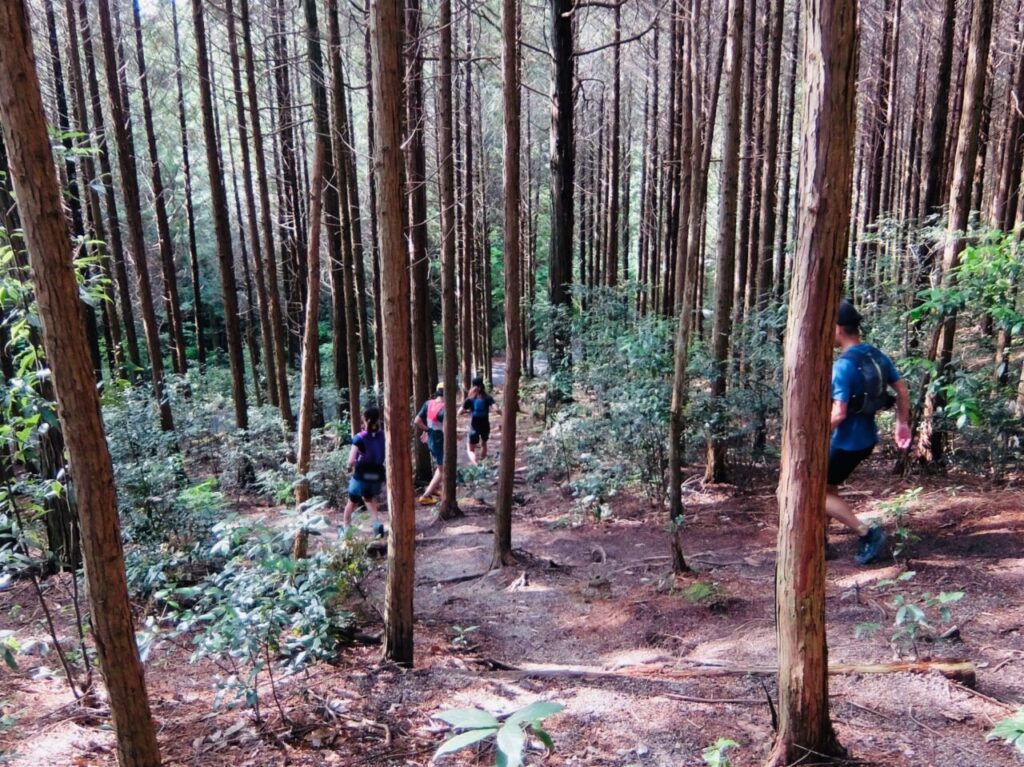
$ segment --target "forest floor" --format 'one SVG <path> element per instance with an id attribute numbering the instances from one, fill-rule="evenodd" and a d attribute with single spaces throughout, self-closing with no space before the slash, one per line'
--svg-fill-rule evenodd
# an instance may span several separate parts
<path id="1" fill-rule="evenodd" d="M 448 708 L 478 706 L 500 715 L 539 699 L 561 702 L 566 710 L 544 724 L 557 746 L 552 755 L 532 747 L 528 765 L 702 765 L 701 750 L 723 737 L 740 744 L 728 753 L 736 767 L 761 764 L 773 738 L 768 696 L 777 701 L 773 607 L 776 519 L 773 476 L 762 470 L 742 487 L 687 484 L 686 551 L 693 574 L 671 576 L 663 511 L 635 496 L 614 497 L 611 517 L 599 522 L 573 511 L 576 502 L 558 485 L 517 483 L 513 538 L 521 565 L 490 573 L 493 486 L 462 500 L 466 517 L 446 524 L 435 522 L 431 508 L 418 508 L 415 669 L 407 670 L 380 662 L 380 647 L 361 646 L 344 651 L 335 664 L 318 664 L 303 674 L 277 680 L 278 708 L 268 685 L 261 690 L 264 724 L 257 728 L 249 711 L 215 708 L 211 662 L 188 663 L 190 648 L 164 642 L 147 661 L 147 679 L 166 765 L 426 765 L 445 736 L 444 727 L 430 716 Z M 1010 714 L 1024 692 L 1024 550 L 1024 490 L 961 476 L 893 479 L 886 460 L 877 457 L 854 474 L 848 493 L 861 513 L 881 518 L 882 503 L 922 485 L 903 522 L 918 538 L 898 564 L 888 554 L 867 568 L 854 564 L 855 537 L 833 524 L 830 538 L 839 556 L 827 565 L 827 625 L 831 663 L 870 664 L 894 661 L 892 601 L 897 594 L 919 605 L 927 593 L 964 591 L 948 622 L 932 623 L 932 634 L 956 625 L 952 641 L 916 643 L 918 658 L 970 660 L 978 668 L 975 690 L 931 673 L 836 674 L 829 678 L 833 721 L 855 764 L 946 767 L 1017 766 L 1021 758 L 1005 745 L 984 741 L 994 722 Z M 0 762 L 21 766 L 116 764 L 112 733 L 104 712 L 74 706 L 61 676 L 39 671 L 56 663 L 52 655 L 25 658 L 18 672 L 0 671 Z M 2 596 L 7 627 L 47 633 L 30 583 L 20 581 Z M 368 599 L 358 607 L 369 633 L 379 632 L 384 575 L 380 559 L 363 584 Z M 65 582 L 49 580 L 59 632 L 73 631 Z M 486 749 L 442 757 L 441 765 L 493 765 L 495 752 Z M 882 589 L 874 585 L 909 568 L 914 578 Z M 857 625 L 882 624 L 875 635 L 857 638 Z M 247 507 L 246 513 L 271 516 L 274 508 Z M 905 660 L 915 649 L 901 646 Z"/>

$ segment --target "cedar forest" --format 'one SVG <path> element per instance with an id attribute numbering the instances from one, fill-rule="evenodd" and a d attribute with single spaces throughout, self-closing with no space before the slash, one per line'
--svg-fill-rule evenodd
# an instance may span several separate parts
<path id="1" fill-rule="evenodd" d="M 1024 306 L 1024 3 L 1019 0 L 0 0 L 0 731 L 0 763 L 15 765 L 767 765 L 1012 765 L 1024 758 L 1024 554 Z"/>

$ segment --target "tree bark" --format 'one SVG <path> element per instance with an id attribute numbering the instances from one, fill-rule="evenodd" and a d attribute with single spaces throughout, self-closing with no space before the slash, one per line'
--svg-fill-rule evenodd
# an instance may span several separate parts
<path id="1" fill-rule="evenodd" d="M 120 762 L 123 767 L 156 767 L 161 761 L 136 643 L 125 574 L 112 464 L 106 442 L 95 379 L 80 311 L 78 286 L 59 193 L 34 58 L 28 10 L 22 2 L 8 2 L 0 5 L 0 29 L 5 30 L 5 45 L 0 46 L 0 123 L 13 160 L 10 170 L 22 217 L 25 240 L 34 276 L 45 351 L 52 372 L 62 430 L 65 437 L 78 503 L 94 636 L 109 697 Z"/>
<path id="2" fill-rule="evenodd" d="M 941 285 L 948 289 L 955 285 L 955 272 L 967 239 L 975 165 L 978 151 L 979 133 L 993 20 L 993 0 L 974 0 L 961 118 L 954 160 L 953 182 L 950 190 L 948 236 L 943 255 Z M 919 451 L 924 459 L 931 462 L 942 461 L 945 449 L 945 438 L 943 430 L 935 428 L 934 416 L 944 405 L 944 398 L 940 393 L 929 393 L 925 402 Z M 957 313 L 953 310 L 941 318 L 932 338 L 930 359 L 936 363 L 935 376 L 939 380 L 952 359 L 955 332 L 957 327 Z"/>
<path id="3" fill-rule="evenodd" d="M 503 0 L 501 7 L 503 95 L 503 188 L 505 201 L 504 246 L 506 370 L 502 416 L 502 441 L 495 509 L 495 533 L 491 568 L 501 567 L 515 563 L 512 548 L 512 501 L 516 454 L 516 433 L 518 409 L 518 391 L 521 372 L 521 255 L 521 201 L 520 170 L 521 140 L 519 32 L 517 0 Z"/>
<path id="4" fill-rule="evenodd" d="M 727 50 L 726 54 L 728 81 L 723 148 L 721 199 L 719 209 L 716 283 L 715 288 L 715 317 L 712 335 L 712 346 L 716 367 L 710 391 L 719 410 L 726 390 L 734 292 L 733 278 L 736 249 L 737 172 L 739 165 L 741 63 L 743 59 L 744 0 L 730 0 L 728 14 Z M 709 482 L 723 482 L 726 477 L 726 450 L 724 442 L 718 436 L 708 440 L 705 480 Z"/>
<path id="5" fill-rule="evenodd" d="M 305 309 L 299 411 L 296 451 L 296 470 L 299 478 L 295 486 L 295 505 L 300 506 L 308 501 L 311 495 L 308 477 L 311 460 L 311 438 L 314 415 L 314 402 L 317 383 L 317 362 L 319 339 L 320 243 L 321 215 L 324 179 L 323 174 L 327 139 L 319 134 L 316 138 L 310 191 L 307 266 L 307 301 Z M 298 559 L 306 557 L 308 545 L 308 532 L 302 528 L 297 534 L 293 546 L 293 557 Z"/>
<path id="6" fill-rule="evenodd" d="M 455 301 L 456 217 L 457 212 L 454 195 L 454 161 L 453 144 L 451 0 L 441 0 L 439 7 L 440 38 L 438 84 L 439 107 L 438 114 L 439 172 L 441 217 L 442 301 L 442 338 L 444 365 L 444 454 L 443 487 L 439 518 L 449 519 L 460 515 L 456 495 L 457 455 L 457 380 L 458 370 L 456 354 L 457 335 L 457 314 Z M 469 296 L 463 296 L 463 301 L 470 302 Z"/>
<path id="7" fill-rule="evenodd" d="M 807 24 L 803 64 L 805 87 L 799 182 L 801 193 L 783 368 L 783 402 L 782 463 L 777 495 L 780 507 L 776 580 L 776 615 L 779 662 L 779 724 L 775 744 L 766 764 L 777 767 L 806 759 L 810 752 L 827 758 L 846 756 L 833 731 L 828 710 L 828 669 L 825 624 L 825 562 L 822 542 L 825 532 L 825 488 L 833 334 L 849 234 L 855 116 L 856 52 L 856 3 L 852 0 L 803 0 Z"/>
<path id="8" fill-rule="evenodd" d="M 551 165 L 551 223 L 549 269 L 549 302 L 555 308 L 567 305 L 570 300 L 568 287 L 572 280 L 572 241 L 573 233 L 575 165 L 573 98 L 573 37 L 570 0 L 551 0 L 550 45 L 552 60 L 550 159 Z M 559 364 L 568 352 L 567 346 L 568 340 L 561 328 L 556 330 L 552 363 Z"/>
<path id="9" fill-rule="evenodd" d="M 217 138 L 213 106 L 211 75 L 202 0 L 193 0 L 193 21 L 197 53 L 200 99 L 204 129 L 212 208 L 224 303 L 228 351 L 236 426 L 240 429 L 248 428 L 248 417 L 241 332 L 239 325 L 239 314 L 227 199 Z"/>
<path id="10" fill-rule="evenodd" d="M 252 129 L 253 152 L 255 160 L 265 263 L 263 268 L 265 275 L 272 352 L 274 360 L 273 372 L 276 376 L 277 402 L 285 428 L 290 432 L 295 426 L 292 412 L 287 371 L 287 344 L 281 307 L 278 283 L 277 264 L 268 186 L 268 179 L 258 99 L 250 21 L 249 0 L 240 0 L 240 17 L 248 93 L 248 107 Z M 268 376 L 272 369 L 268 363 Z"/>
<path id="11" fill-rule="evenodd" d="M 197 360 L 201 369 L 206 365 L 206 348 L 205 333 L 206 323 L 201 292 L 201 280 L 196 235 L 192 188 L 192 177 L 189 140 L 186 119 L 178 20 L 177 11 L 177 2 L 171 2 L 174 43 L 179 126 L 182 145 L 182 165 L 183 171 L 184 201 L 186 216 L 193 301 L 193 315 Z"/>
<path id="12" fill-rule="evenodd" d="M 173 248 L 156 136 L 151 105 L 142 33 L 139 0 L 133 0 L 132 4 L 137 63 L 139 71 L 139 82 L 143 108 L 143 120 L 149 154 L 153 204 L 157 224 L 158 244 L 163 275 L 165 312 L 168 325 L 172 368 L 176 374 L 183 375 L 187 370 L 187 359 Z"/>
<path id="13" fill-rule="evenodd" d="M 174 423 L 166 386 L 158 323 L 153 302 L 141 213 L 141 203 L 128 104 L 122 100 L 122 92 L 118 77 L 119 70 L 112 26 L 112 18 L 108 0 L 98 0 L 97 7 L 100 22 L 109 98 L 121 176 L 122 191 L 136 275 L 138 294 L 149 357 L 154 394 L 159 407 L 161 427 L 164 431 L 173 430 Z M 127 324 L 129 315 L 124 315 Z"/>
<path id="14" fill-rule="evenodd" d="M 383 652 L 385 658 L 404 665 L 413 664 L 413 616 L 415 533 L 415 516 L 412 491 L 411 457 L 407 448 L 411 439 L 409 413 L 411 366 L 408 337 L 409 317 L 409 281 L 408 256 L 403 239 L 402 212 L 401 102 L 402 78 L 400 61 L 402 46 L 401 7 L 398 0 L 380 0 L 370 4 L 370 30 L 373 73 L 371 84 L 374 103 L 375 140 L 374 171 L 376 179 L 381 258 L 381 294 L 384 340 L 385 424 L 388 450 L 386 462 L 389 510 L 391 517 L 388 545 L 388 565 L 385 592 L 385 626 Z"/>

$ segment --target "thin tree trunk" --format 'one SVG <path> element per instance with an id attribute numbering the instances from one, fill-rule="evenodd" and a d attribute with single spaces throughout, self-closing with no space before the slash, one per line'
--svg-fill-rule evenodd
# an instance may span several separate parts
<path id="1" fill-rule="evenodd" d="M 158 244 L 163 275 L 165 312 L 169 331 L 169 342 L 173 371 L 181 376 L 188 370 L 182 317 L 178 292 L 173 246 L 167 208 L 150 98 L 141 24 L 139 0 L 133 0 L 132 4 L 137 63 L 139 71 L 139 81 L 143 107 L 143 120 L 149 154 L 153 204 L 157 224 Z"/>
<path id="2" fill-rule="evenodd" d="M 948 289 L 955 284 L 955 271 L 959 263 L 961 253 L 966 244 L 975 165 L 978 149 L 979 133 L 993 18 L 993 0 L 974 0 L 961 120 L 954 162 L 953 184 L 949 195 L 949 235 L 944 251 L 942 269 L 942 285 Z M 922 423 L 920 453 L 925 460 L 935 462 L 942 461 L 945 447 L 945 433 L 934 425 L 934 417 L 945 404 L 941 393 L 930 393 L 926 398 Z M 940 379 L 952 359 L 954 340 L 957 324 L 957 313 L 953 311 L 941 318 L 933 336 L 929 358 L 936 363 L 935 377 Z"/>
<path id="3" fill-rule="evenodd" d="M 157 767 L 161 761 L 136 642 L 125 573 L 112 464 L 104 433 L 97 388 L 80 311 L 78 286 L 62 209 L 33 52 L 28 10 L 22 2 L 8 2 L 0 6 L 0 29 L 5 30 L 5 44 L 0 47 L 0 116 L 5 142 L 15 160 L 10 170 L 22 217 L 25 241 L 34 276 L 46 357 L 52 370 L 61 426 L 65 439 L 81 514 L 80 519 L 93 630 L 109 698 L 120 764 L 124 767 Z"/>
<path id="4" fill-rule="evenodd" d="M 240 0 L 240 17 L 248 93 L 248 107 L 252 129 L 253 152 L 255 160 L 265 263 L 263 268 L 265 274 L 272 354 L 274 359 L 273 372 L 276 377 L 277 402 L 286 430 L 290 432 L 295 428 L 290 399 L 287 369 L 287 352 L 285 331 L 281 309 L 277 275 L 277 265 L 268 184 L 268 176 L 264 151 L 250 23 L 249 0 Z M 268 376 L 272 368 L 268 363 Z"/>
<path id="5" fill-rule="evenodd" d="M 722 400 L 726 391 L 729 353 L 731 337 L 734 290 L 733 276 L 736 251 L 735 245 L 737 190 L 737 177 L 740 149 L 740 68 L 743 54 L 744 0 L 730 0 L 728 15 L 729 19 L 727 53 L 728 91 L 724 118 L 725 128 L 723 151 L 721 198 L 719 209 L 715 310 L 715 317 L 712 335 L 712 346 L 716 367 L 711 386 L 711 394 L 719 411 L 723 408 Z M 724 441 L 715 435 L 708 442 L 705 480 L 709 482 L 723 482 L 726 476 L 726 450 Z"/>
<path id="6" fill-rule="evenodd" d="M 622 87 L 621 62 L 621 6 L 616 4 L 614 8 L 613 23 L 613 67 L 611 105 L 610 154 L 608 178 L 609 201 L 607 215 L 607 232 L 605 262 L 605 284 L 610 287 L 615 287 L 618 281 L 620 194 L 621 156 L 621 91 Z"/>
<path id="7" fill-rule="evenodd" d="M 240 429 L 248 428 L 248 416 L 241 332 L 239 326 L 239 313 L 227 200 L 214 116 L 211 75 L 202 0 L 193 0 L 193 22 L 195 35 L 201 108 L 204 129 L 212 208 L 223 294 L 228 351 L 236 425 Z"/>
<path id="8" fill-rule="evenodd" d="M 464 71 L 463 123 L 464 135 L 464 153 L 462 203 L 463 218 L 462 223 L 461 253 L 462 261 L 460 268 L 463 276 L 463 289 L 461 297 L 461 321 L 457 323 L 461 334 L 462 356 L 462 391 L 469 391 L 473 369 L 479 370 L 481 362 L 479 354 L 474 354 L 474 331 L 476 324 L 474 320 L 475 293 L 478 283 L 474 268 L 476 249 L 474 245 L 475 208 L 474 199 L 474 155 L 473 124 L 472 39 L 471 14 L 466 3 L 466 63 Z M 448 148 L 442 143 L 442 152 L 449 152 Z"/>
<path id="9" fill-rule="evenodd" d="M 373 74 L 371 84 L 375 109 L 375 165 L 380 237 L 384 344 L 385 415 L 388 500 L 391 522 L 389 534 L 383 653 L 385 658 L 407 666 L 413 663 L 413 615 L 415 532 L 415 518 L 412 493 L 411 457 L 406 446 L 410 443 L 409 411 L 411 366 L 408 338 L 409 316 L 409 284 L 408 255 L 403 241 L 402 212 L 401 104 L 402 80 L 400 57 L 402 48 L 401 7 L 397 0 L 379 0 L 370 4 L 370 28 Z"/>
<path id="10" fill-rule="evenodd" d="M 503 187 L 505 202 L 504 240 L 506 363 L 506 374 L 502 418 L 502 448 L 495 505 L 495 524 L 494 547 L 491 564 L 492 568 L 514 564 L 515 560 L 512 551 L 512 501 L 516 454 L 516 422 L 518 411 L 518 392 L 521 369 L 521 336 L 520 309 L 522 276 L 520 272 L 521 258 L 520 220 L 521 208 L 520 165 L 521 144 L 520 133 L 520 69 L 517 0 L 503 0 L 501 8 L 502 38 L 503 110 Z"/>
<path id="11" fill-rule="evenodd" d="M 312 444 L 311 439 L 314 416 L 314 402 L 317 385 L 317 349 L 319 342 L 320 238 L 322 202 L 324 181 L 323 174 L 327 139 L 319 134 L 316 139 L 310 190 L 307 265 L 307 282 L 306 293 L 308 298 L 305 309 L 300 393 L 296 451 L 296 469 L 298 480 L 295 485 L 295 505 L 300 506 L 308 501 L 311 495 L 308 477 L 311 463 Z M 293 546 L 293 557 L 297 559 L 306 557 L 308 546 L 308 532 L 303 528 L 297 533 Z"/>
<path id="12" fill-rule="evenodd" d="M 780 767 L 804 760 L 810 752 L 825 758 L 846 756 L 836 737 L 828 710 L 828 664 L 825 628 L 825 562 L 822 542 L 825 531 L 825 496 L 828 420 L 831 402 L 829 382 L 835 319 L 849 234 L 855 116 L 856 45 L 856 3 L 851 0 L 804 0 L 807 26 L 803 65 L 805 87 L 800 172 L 801 199 L 783 368 L 784 404 L 781 471 L 777 494 L 780 507 L 776 585 L 776 614 L 779 663 L 779 723 L 775 744 L 766 765 Z"/>
<path id="13" fill-rule="evenodd" d="M 756 286 L 757 310 L 764 310 L 773 291 L 771 281 L 774 261 L 772 250 L 775 244 L 777 188 L 777 168 L 780 113 L 780 86 L 782 47 L 784 28 L 784 2 L 779 0 L 771 7 L 771 30 L 768 38 L 770 46 L 768 68 L 765 80 L 766 92 L 766 127 L 764 141 L 764 171 L 762 179 L 758 243 L 762 252 L 758 260 L 759 266 Z M 789 162 L 789 150 L 785 156 Z"/>
<path id="14" fill-rule="evenodd" d="M 413 379 L 412 384 L 414 402 L 423 403 L 432 397 L 432 382 L 430 378 L 428 346 L 434 345 L 429 256 L 425 131 L 423 105 L 423 64 L 420 20 L 421 14 L 418 0 L 407 0 L 405 7 L 406 31 L 409 42 L 405 50 L 406 98 L 406 135 L 405 170 L 406 174 L 409 224 L 409 255 L 411 275 L 412 320 L 411 325 Z M 432 474 L 431 457 L 426 444 L 416 439 L 414 445 L 415 480 L 425 486 Z"/>
<path id="15" fill-rule="evenodd" d="M 243 93 L 238 47 L 238 38 L 233 0 L 225 0 L 225 11 L 236 120 L 241 154 L 243 183 L 245 195 L 245 219 L 249 232 L 249 249 L 251 253 L 255 281 L 258 319 L 262 344 L 262 353 L 266 370 L 267 397 L 271 405 L 279 406 L 277 360 L 273 344 L 273 336 L 267 284 L 256 209 L 256 197 L 253 184 L 249 137 Z"/>
<path id="16" fill-rule="evenodd" d="M 182 145 L 182 159 L 184 194 L 184 202 L 186 215 L 193 301 L 193 318 L 198 366 L 202 369 L 206 363 L 205 318 L 201 293 L 201 280 L 196 237 L 195 218 L 192 190 L 192 176 L 188 132 L 186 120 L 177 6 L 177 2 L 171 2 L 175 60 L 179 127 Z"/>
<path id="17" fill-rule="evenodd" d="M 551 0 L 550 43 L 552 57 L 551 126 L 550 157 L 552 174 L 550 198 L 551 202 L 551 225 L 549 267 L 549 301 L 555 308 L 567 305 L 570 299 L 568 287 L 572 280 L 573 203 L 575 176 L 575 156 L 573 118 L 573 33 L 571 16 L 572 0 Z M 563 328 L 557 328 L 553 349 L 552 366 L 560 364 L 568 353 L 568 341 Z"/>
<path id="18" fill-rule="evenodd" d="M 173 430 L 174 423 L 166 386 L 159 334 L 159 326 L 153 303 L 141 213 L 141 203 L 128 104 L 122 100 L 122 92 L 118 77 L 118 65 L 108 0 L 98 0 L 97 7 L 100 22 L 109 98 L 114 126 L 123 197 L 136 275 L 139 300 L 149 357 L 154 395 L 159 406 L 161 427 L 165 431 Z"/>
<path id="19" fill-rule="evenodd" d="M 456 356 L 457 332 L 457 318 L 455 300 L 455 227 L 456 209 L 454 195 L 454 164 L 453 145 L 451 0 L 441 0 L 439 8 L 440 42 L 439 54 L 438 91 L 439 101 L 438 116 L 439 171 L 441 218 L 442 301 L 442 339 L 444 363 L 444 450 L 443 489 L 439 517 L 449 519 L 460 515 L 456 495 L 457 455 L 457 383 L 458 369 Z M 471 197 L 467 180 L 467 206 Z M 467 124 L 467 143 L 471 140 Z M 464 295 L 463 300 L 469 302 L 469 297 Z"/>

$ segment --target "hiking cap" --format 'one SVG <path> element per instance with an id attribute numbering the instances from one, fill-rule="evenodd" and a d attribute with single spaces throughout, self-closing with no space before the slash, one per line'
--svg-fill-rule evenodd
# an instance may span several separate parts
<path id="1" fill-rule="evenodd" d="M 436 385 L 435 390 L 435 394 L 438 395 L 442 395 L 444 392 L 444 386 L 443 382 L 440 382 Z"/>
<path id="2" fill-rule="evenodd" d="M 483 387 L 484 385 L 484 379 L 479 376 L 473 378 L 471 382 L 472 386 Z"/>
<path id="3" fill-rule="evenodd" d="M 843 299 L 840 303 L 838 311 L 837 324 L 844 327 L 859 327 L 862 320 L 862 316 L 855 308 L 849 300 Z"/>

